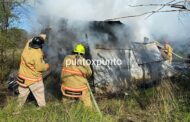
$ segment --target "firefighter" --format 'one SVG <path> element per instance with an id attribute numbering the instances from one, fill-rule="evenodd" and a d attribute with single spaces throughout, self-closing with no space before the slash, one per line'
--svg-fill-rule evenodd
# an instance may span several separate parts
<path id="1" fill-rule="evenodd" d="M 90 67 L 90 64 L 86 62 L 86 61 L 84 58 L 85 53 L 85 49 L 84 45 L 80 44 L 77 44 L 74 49 L 73 52 L 73 54 L 71 55 L 66 56 L 63 62 L 62 67 L 62 71 L 61 76 L 62 82 L 61 89 L 63 96 L 63 102 L 66 101 L 75 99 L 80 100 L 84 103 L 84 106 L 92 108 L 92 104 L 89 92 L 87 85 L 88 81 L 87 78 L 88 78 L 92 75 L 92 71 Z"/>
<path id="2" fill-rule="evenodd" d="M 49 66 L 44 60 L 43 57 L 42 47 L 46 38 L 46 35 L 44 34 L 40 34 L 40 35 L 29 40 L 26 45 L 22 53 L 21 58 L 20 68 L 19 69 L 17 78 L 17 82 L 19 85 L 18 91 L 19 89 L 18 104 L 19 108 L 21 108 L 25 102 L 30 92 L 32 92 L 32 93 L 36 100 L 39 107 L 42 107 L 46 105 L 45 99 L 44 88 L 42 73 L 44 71 L 48 70 Z"/>
<path id="3" fill-rule="evenodd" d="M 163 49 L 167 56 L 167 61 L 168 59 L 169 64 L 172 64 L 172 57 L 173 49 L 167 40 L 164 45 L 164 48 Z"/>

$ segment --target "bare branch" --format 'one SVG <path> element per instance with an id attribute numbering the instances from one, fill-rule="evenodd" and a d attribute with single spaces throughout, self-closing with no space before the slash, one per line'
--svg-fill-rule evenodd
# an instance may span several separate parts
<path id="1" fill-rule="evenodd" d="M 158 12 L 164 8 L 166 8 L 164 7 L 169 5 L 169 4 L 173 5 L 171 3 L 176 4 L 176 3 L 175 1 L 177 0 L 171 0 L 173 1 L 170 1 L 164 4 L 159 4 L 161 5 L 157 4 L 151 4 L 151 6 L 156 6 L 154 5 L 159 6 L 157 5 L 161 6 L 160 5 L 162 6 L 157 10 L 156 11 Z M 153 15 L 155 13 L 152 13 L 146 17 L 146 19 Z M 180 2 L 176 2 L 178 3 Z M 175 2 L 175 3 L 174 3 L 174 2 Z"/>
<path id="2" fill-rule="evenodd" d="M 179 6 L 179 3 L 184 3 L 184 1 L 182 1 L 174 3 L 170 4 L 172 3 L 160 4 L 152 4 L 138 5 L 128 5 L 131 7 L 141 7 L 154 6 L 168 6 L 177 5 L 178 4 Z"/>
<path id="3" fill-rule="evenodd" d="M 190 9 L 188 9 L 185 7 L 185 3 L 188 1 L 184 0 L 175 2 L 177 1 L 175 0 L 173 0 L 169 2 L 164 4 L 154 4 L 138 5 L 128 5 L 131 7 L 140 7 L 155 6 L 162 6 L 157 10 L 151 11 L 135 15 L 127 16 L 119 17 L 111 19 L 108 19 L 105 21 L 116 20 L 127 18 L 130 18 L 143 16 L 149 14 L 151 14 L 147 16 L 146 19 L 156 13 L 160 13 L 175 12 L 180 12 L 178 13 L 183 12 L 190 12 Z M 177 8 L 179 9 L 169 10 L 161 10 L 167 6 L 170 6 L 172 8 Z"/>
<path id="4" fill-rule="evenodd" d="M 160 13 L 164 13 L 177 12 L 190 12 L 190 9 L 187 9 L 183 10 L 185 9 L 182 9 L 178 10 L 170 10 L 156 11 L 147 12 L 140 14 L 128 16 L 119 17 L 105 20 L 106 21 L 112 21 L 126 18 L 131 18 L 143 16 L 149 14 Z"/>

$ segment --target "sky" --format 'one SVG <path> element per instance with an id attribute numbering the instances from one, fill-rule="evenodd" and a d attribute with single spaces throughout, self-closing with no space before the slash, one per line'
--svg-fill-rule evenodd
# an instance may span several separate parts
<path id="1" fill-rule="evenodd" d="M 31 0 L 30 4 L 23 5 L 22 7 L 18 7 L 12 12 L 19 12 L 20 20 L 13 23 L 12 26 L 17 27 L 24 29 L 30 33 L 28 34 L 35 35 L 39 34 L 40 30 L 47 26 L 44 26 L 48 19 L 51 21 L 51 25 L 58 29 L 61 25 L 57 24 L 57 21 L 61 20 L 64 18 L 71 20 L 85 20 L 83 21 L 99 20 L 103 21 L 103 20 L 117 17 L 133 15 L 141 14 L 142 13 L 153 10 L 156 10 L 160 7 L 129 7 L 129 5 L 147 4 L 154 3 L 165 3 L 172 0 L 55 0 L 39 0 L 39 2 L 31 2 L 34 0 Z M 177 48 L 182 51 L 186 51 L 190 53 L 189 47 L 190 43 L 190 12 L 186 13 L 181 13 L 176 12 L 172 13 L 157 13 L 146 19 L 147 16 L 137 17 L 133 18 L 121 19 L 121 21 L 132 29 L 132 33 L 138 38 L 133 41 L 143 41 L 144 37 L 148 37 L 152 40 L 161 41 L 159 42 L 169 41 L 173 47 Z M 76 23 L 70 23 L 70 27 L 76 26 Z M 170 7 L 165 7 L 167 8 L 162 10 L 171 9 Z M 81 26 L 77 26 L 80 28 Z M 190 4 L 189 7 L 190 10 Z"/>
<path id="2" fill-rule="evenodd" d="M 33 9 L 34 8 L 28 5 L 23 5 L 19 7 L 17 7 L 13 10 L 13 14 L 14 12 L 17 16 L 18 14 L 19 20 L 14 21 L 11 25 L 13 27 L 17 27 L 25 30 L 30 33 L 30 31 L 31 33 L 33 28 L 32 25 L 33 27 L 32 23 L 35 23 L 33 22 L 37 23 L 37 19 L 35 10 Z"/>
<path id="3" fill-rule="evenodd" d="M 52 0 L 46 0 L 38 2 L 28 5 L 24 5 L 15 9 L 15 11 L 20 11 L 20 21 L 13 24 L 13 25 L 24 29 L 32 33 L 36 32 L 42 28 L 42 23 L 46 21 L 46 18 L 52 19 L 54 21 L 64 18 L 84 20 L 103 20 L 111 18 L 129 15 L 134 15 L 148 11 L 155 10 L 159 7 L 139 7 L 137 8 L 129 7 L 129 5 L 145 4 L 150 3 L 164 3 L 170 0 L 116 0 L 118 1 L 110 0 L 96 0 L 96 2 L 92 0 L 58 0 L 55 2 Z M 190 14 L 184 13 L 186 14 L 181 14 L 174 12 L 176 13 L 161 13 L 155 14 L 147 19 L 146 20 L 146 16 L 128 19 L 122 19 L 121 21 L 126 24 L 130 25 L 138 35 L 147 36 L 152 36 L 152 34 L 155 38 L 159 38 L 162 36 L 168 37 L 168 39 L 173 40 L 180 40 L 184 38 L 190 38 L 189 34 L 190 32 Z"/>

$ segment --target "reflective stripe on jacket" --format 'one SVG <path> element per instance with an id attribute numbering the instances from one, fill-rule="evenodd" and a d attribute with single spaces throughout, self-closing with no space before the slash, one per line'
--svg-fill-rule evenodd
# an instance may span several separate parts
<path id="1" fill-rule="evenodd" d="M 42 76 L 40 76 L 36 78 L 32 78 L 24 76 L 25 75 L 18 74 L 19 77 L 25 80 L 31 81 L 35 82 L 40 81 L 42 80 Z"/>
<path id="2" fill-rule="evenodd" d="M 76 75 L 80 76 L 85 77 L 85 73 L 84 75 L 80 70 L 76 70 L 67 68 L 63 68 L 62 71 L 63 75 L 64 73 L 68 73 L 72 75 Z"/>
<path id="3" fill-rule="evenodd" d="M 76 57 L 78 56 L 76 55 L 69 55 L 67 56 L 66 56 L 63 62 L 62 69 L 61 77 L 62 79 L 62 83 L 61 90 L 63 94 L 64 95 L 68 97 L 79 97 L 79 96 L 67 94 L 66 93 L 65 91 L 67 90 L 75 92 L 81 92 L 87 89 L 87 85 L 86 85 L 88 81 L 87 82 L 87 77 L 90 77 L 92 75 L 92 71 L 89 64 L 77 63 L 72 63 L 68 65 L 67 66 L 66 62 L 73 61 L 74 61 L 78 58 L 77 60 L 80 62 L 79 60 L 85 60 L 82 56 Z"/>
<path id="4" fill-rule="evenodd" d="M 30 49 L 29 44 L 31 40 L 29 40 L 26 45 L 22 53 L 21 58 L 20 69 L 19 67 L 18 77 L 19 77 L 25 80 L 24 84 L 22 85 L 24 86 L 28 86 L 32 84 L 41 80 L 42 80 L 42 72 L 47 70 L 48 68 L 48 64 L 45 63 L 43 59 L 43 53 L 41 49 L 37 49 L 31 48 Z"/>
<path id="5" fill-rule="evenodd" d="M 79 88 L 73 88 L 67 87 L 63 85 L 61 86 L 61 90 L 64 96 L 76 98 L 80 98 L 82 95 L 82 91 L 89 89 L 86 87 L 88 86 L 86 86 Z M 65 91 L 71 91 L 77 93 L 77 92 L 81 92 L 81 95 L 69 94 Z"/>
<path id="6" fill-rule="evenodd" d="M 85 86 L 78 88 L 73 88 L 67 87 L 63 85 L 62 86 L 63 91 L 64 90 L 75 91 L 76 92 L 85 90 L 89 87 Z"/>

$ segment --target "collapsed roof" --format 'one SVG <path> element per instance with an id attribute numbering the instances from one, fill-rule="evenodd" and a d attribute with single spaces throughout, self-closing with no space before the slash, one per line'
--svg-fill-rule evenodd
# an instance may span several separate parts
<path id="1" fill-rule="evenodd" d="M 99 91 L 105 92 L 116 92 L 124 90 L 128 88 L 135 81 L 151 81 L 160 79 L 167 71 L 164 68 L 163 64 L 163 60 L 160 52 L 155 43 L 147 40 L 147 38 L 139 43 L 137 43 L 133 36 L 133 33 L 128 26 L 124 24 L 119 21 L 103 21 L 101 22 L 97 21 L 79 24 L 81 22 L 77 22 L 71 26 L 67 24 L 70 22 L 65 21 L 61 22 L 63 26 L 56 27 L 56 30 L 52 29 L 49 34 L 48 43 L 49 47 L 47 50 L 48 56 L 51 63 L 59 64 L 59 68 L 63 60 L 64 56 L 71 53 L 73 48 L 76 43 L 84 43 L 88 47 L 87 56 L 85 57 L 95 60 L 106 60 L 117 59 L 122 61 L 122 65 L 92 65 L 93 71 L 93 79 L 96 87 L 99 88 Z M 58 72 L 61 70 L 59 69 L 56 71 Z"/>

